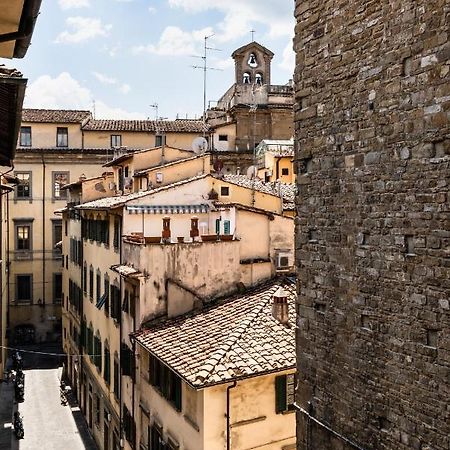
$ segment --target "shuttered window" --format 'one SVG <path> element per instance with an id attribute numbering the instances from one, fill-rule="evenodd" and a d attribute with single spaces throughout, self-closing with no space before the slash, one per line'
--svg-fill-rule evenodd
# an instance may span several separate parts
<path id="1" fill-rule="evenodd" d="M 277 414 L 294 409 L 295 395 L 295 375 L 293 374 L 278 376 L 275 379 L 275 409 Z"/>
<path id="2" fill-rule="evenodd" d="M 108 384 L 109 386 L 110 382 L 110 353 L 109 348 L 108 348 L 105 343 L 104 350 L 104 379 L 107 385 Z"/>

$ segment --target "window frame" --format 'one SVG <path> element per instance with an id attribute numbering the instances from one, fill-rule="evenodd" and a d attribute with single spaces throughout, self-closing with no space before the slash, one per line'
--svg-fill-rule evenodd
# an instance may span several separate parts
<path id="1" fill-rule="evenodd" d="M 115 148 L 122 147 L 122 135 L 120 134 L 111 134 L 110 137 L 110 142 L 111 148 Z M 113 143 L 114 140 L 117 140 L 118 137 L 119 143 L 118 145 Z"/>
<path id="2" fill-rule="evenodd" d="M 63 296 L 63 282 L 62 273 L 60 272 L 57 272 L 53 273 L 53 284 L 52 288 L 53 292 L 53 303 L 56 304 L 62 304 Z M 60 278 L 60 283 L 61 289 L 60 296 L 58 299 L 56 295 L 57 294 L 56 285 L 56 280 L 59 276 Z"/>
<path id="3" fill-rule="evenodd" d="M 228 186 L 222 186 L 224 185 L 220 186 L 220 196 L 225 197 L 229 197 L 230 195 L 230 187 Z M 224 193 L 225 192 L 227 193 Z"/>
<path id="4" fill-rule="evenodd" d="M 32 127 L 30 126 L 21 126 L 20 128 L 19 139 L 19 143 L 20 147 L 32 147 Z M 22 132 L 26 129 L 29 130 L 29 144 L 27 143 L 24 144 L 22 138 L 25 133 Z"/>
<path id="5" fill-rule="evenodd" d="M 51 219 L 52 225 L 52 250 L 54 259 L 60 259 L 62 256 L 62 249 L 60 248 L 54 248 L 57 243 L 62 241 L 63 237 L 63 228 L 62 219 Z M 61 237 L 58 241 L 58 239 L 56 235 L 56 231 L 59 226 L 60 230 Z"/>
<path id="6" fill-rule="evenodd" d="M 289 176 L 289 168 L 281 168 L 281 175 L 284 176 Z"/>
<path id="7" fill-rule="evenodd" d="M 67 191 L 65 190 L 61 191 L 61 186 L 65 185 L 63 184 L 59 184 L 59 188 L 58 189 L 59 194 L 57 197 L 56 192 L 56 180 L 57 176 L 63 175 L 67 175 L 67 182 L 64 184 L 68 184 L 70 181 L 70 171 L 52 171 L 52 199 L 53 201 L 58 200 L 66 200 L 67 198 Z"/>
<path id="8" fill-rule="evenodd" d="M 27 175 L 29 176 L 28 183 L 28 194 L 27 196 L 23 195 L 19 195 L 18 190 L 19 186 L 24 185 L 20 182 L 16 187 L 14 191 L 15 193 L 14 199 L 17 200 L 31 200 L 32 198 L 32 171 L 18 171 L 14 172 L 14 174 L 17 179 L 21 175 Z"/>
<path id="9" fill-rule="evenodd" d="M 14 241 L 15 239 L 14 248 L 16 253 L 24 255 L 26 254 L 30 254 L 30 258 L 33 250 L 33 223 L 32 219 L 24 219 L 22 220 L 18 219 L 14 219 Z M 28 227 L 28 238 L 27 236 L 28 244 L 28 248 L 19 248 L 19 240 L 22 240 L 22 238 L 19 239 L 18 232 L 19 228 Z"/>
<path id="10" fill-rule="evenodd" d="M 33 302 L 33 274 L 24 274 L 20 273 L 15 275 L 15 299 L 16 303 L 25 304 L 32 304 Z M 19 284 L 23 287 L 23 282 L 19 283 L 18 281 L 19 277 L 28 277 L 29 283 L 29 297 L 31 298 L 25 299 L 19 299 Z"/>
<path id="11" fill-rule="evenodd" d="M 226 134 L 219 134 L 218 137 L 218 142 L 228 142 L 228 135 Z"/>
<path id="12" fill-rule="evenodd" d="M 59 148 L 68 148 L 69 146 L 69 138 L 68 127 L 57 127 L 56 134 L 56 147 Z M 59 137 L 61 136 L 65 136 L 65 145 L 60 145 L 59 142 Z M 65 131 L 63 134 L 62 131 Z"/>

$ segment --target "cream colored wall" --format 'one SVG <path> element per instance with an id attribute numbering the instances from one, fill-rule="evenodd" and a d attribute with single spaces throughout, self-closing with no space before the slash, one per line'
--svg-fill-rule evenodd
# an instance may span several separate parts
<path id="1" fill-rule="evenodd" d="M 214 145 L 214 149 L 220 151 L 235 150 L 236 130 L 236 124 L 229 124 L 217 127 L 214 132 L 213 139 Z M 228 135 L 228 141 L 219 141 L 219 135 Z"/>
<path id="2" fill-rule="evenodd" d="M 148 383 L 148 353 L 138 345 L 140 375 L 139 387 L 136 404 L 142 403 L 150 413 L 150 421 L 146 420 L 144 426 L 155 421 L 163 427 L 163 434 L 166 441 L 168 434 L 180 444 L 180 450 L 210 450 L 203 446 L 202 435 L 203 437 L 203 413 L 204 409 L 202 392 L 193 390 L 184 383 L 182 385 L 182 412 L 179 412 Z M 141 420 L 137 421 L 137 442 L 141 442 L 141 437 L 144 432 Z"/>
<path id="3" fill-rule="evenodd" d="M 284 183 L 295 183 L 296 179 L 294 171 L 293 157 L 285 157 L 277 158 L 270 152 L 266 152 L 264 155 L 264 167 L 259 169 L 258 170 L 258 175 L 261 179 L 265 180 L 265 175 L 270 172 L 271 174 L 269 178 L 270 182 L 276 181 L 280 181 Z M 289 175 L 282 175 L 282 169 L 286 167 L 289 171 Z M 277 160 L 279 161 L 278 166 L 278 178 L 277 175 Z"/>
<path id="4" fill-rule="evenodd" d="M 167 185 L 202 174 L 210 173 L 210 155 L 206 156 L 181 163 L 168 166 L 152 170 L 147 175 L 148 181 L 155 187 Z M 157 175 L 158 173 L 162 174 L 163 179 L 162 183 L 157 183 Z"/>
<path id="5" fill-rule="evenodd" d="M 105 316 L 104 307 L 100 310 L 96 307 L 96 278 L 97 270 L 100 270 L 101 278 L 101 293 L 103 296 L 104 290 L 104 276 L 108 273 L 110 285 L 115 284 L 120 285 L 120 276 L 109 268 L 113 265 L 120 263 L 120 254 L 114 250 L 112 245 L 114 217 L 105 213 L 92 213 L 85 216 L 92 218 L 96 217 L 105 219 L 109 217 L 110 221 L 109 238 L 111 245 L 108 247 L 103 244 L 99 244 L 88 240 L 83 241 L 84 260 L 87 264 L 88 278 L 90 265 L 92 265 L 94 270 L 94 297 L 91 302 L 89 295 L 89 282 L 87 286 L 88 294 L 83 296 L 83 312 L 86 317 L 86 323 L 88 327 L 91 322 L 93 324 L 94 337 L 98 330 L 101 337 L 103 352 L 105 340 L 108 340 L 111 358 L 111 382 L 109 386 L 105 384 L 102 373 L 99 373 L 94 365 L 87 356 L 84 356 L 84 362 L 95 376 L 96 381 L 103 388 L 103 393 L 117 409 L 117 402 L 113 393 L 114 379 L 113 369 L 114 353 L 117 352 L 120 356 L 120 334 L 119 325 L 109 316 Z M 68 290 L 68 286 L 66 284 L 63 289 Z M 102 372 L 104 369 L 104 364 L 102 364 Z"/>
<path id="6" fill-rule="evenodd" d="M 111 188 L 114 181 L 114 175 L 112 174 L 91 180 L 87 180 L 82 183 L 82 202 L 88 202 L 100 198 L 114 196 L 115 194 L 115 190 Z"/>
<path id="7" fill-rule="evenodd" d="M 80 123 L 44 123 L 22 122 L 22 126 L 31 126 L 32 148 L 57 148 L 56 143 L 57 127 L 68 127 L 68 148 L 83 148 L 83 141 Z M 18 141 L 19 146 L 20 141 Z"/>
<path id="8" fill-rule="evenodd" d="M 275 376 L 289 373 L 293 371 L 285 371 L 280 373 L 265 375 L 236 382 L 237 386 L 230 390 L 230 398 L 231 446 L 233 450 L 261 449 L 268 450 L 280 450 L 283 446 L 295 443 L 295 413 L 275 414 Z M 204 448 L 210 450 L 224 450 L 226 443 L 226 384 L 204 389 Z"/>
<path id="9" fill-rule="evenodd" d="M 13 303 L 16 297 L 16 274 L 31 274 L 33 278 L 33 301 L 36 306 L 18 306 L 13 304 L 11 308 L 11 330 L 18 324 L 31 323 L 37 327 L 37 340 L 40 341 L 46 338 L 46 333 L 61 316 L 61 309 L 59 305 L 53 305 L 53 273 L 61 273 L 61 258 L 53 256 L 53 244 L 52 219 L 61 220 L 61 215 L 55 214 L 55 210 L 65 207 L 66 199 L 57 200 L 53 198 L 52 172 L 69 171 L 70 182 L 77 181 L 82 174 L 88 177 L 97 175 L 102 170 L 101 163 L 96 162 L 95 158 L 83 159 L 76 155 L 44 155 L 45 171 L 40 156 L 25 157 L 18 153 L 15 163 L 15 172 L 32 171 L 32 199 L 15 199 L 14 192 L 10 196 L 9 204 L 11 221 L 9 238 L 11 263 L 10 288 L 10 297 Z M 15 235 L 14 218 L 19 219 L 32 218 L 32 259 L 17 260 L 15 250 Z M 45 309 L 37 305 L 39 299 L 47 305 Z M 45 212 L 45 220 L 42 218 Z M 43 239 L 45 233 L 45 244 Z"/>
<path id="10" fill-rule="evenodd" d="M 84 142 L 85 148 L 111 148 L 111 135 L 122 135 L 122 146 L 131 149 L 140 149 L 151 148 L 156 145 L 156 140 L 155 133 L 151 132 L 125 131 L 92 131 L 86 130 L 84 133 Z M 188 150 L 192 150 L 192 142 L 196 137 L 201 136 L 201 133 L 166 133 L 166 145 Z"/>

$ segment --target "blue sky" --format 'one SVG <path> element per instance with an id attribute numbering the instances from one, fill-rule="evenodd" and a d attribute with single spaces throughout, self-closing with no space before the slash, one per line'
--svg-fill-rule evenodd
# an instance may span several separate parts
<path id="1" fill-rule="evenodd" d="M 207 100 L 217 100 L 233 82 L 234 73 L 230 53 L 251 40 L 250 30 L 256 30 L 255 39 L 274 52 L 272 80 L 273 84 L 285 84 L 292 77 L 293 63 L 292 41 L 294 0 L 44 0 L 30 47 L 24 60 L 0 60 L 4 65 L 18 67 L 29 80 L 25 103 L 26 107 L 77 108 L 92 109 L 95 100 L 96 117 L 115 118 L 154 118 L 156 111 L 150 105 L 158 103 L 158 116 L 170 118 L 200 116 L 202 112 L 202 72 L 189 66 L 202 64 L 202 60 L 194 57 L 201 54 L 205 35 L 214 34 L 208 44 L 222 51 L 211 51 L 208 65 L 223 70 L 208 72 Z"/>

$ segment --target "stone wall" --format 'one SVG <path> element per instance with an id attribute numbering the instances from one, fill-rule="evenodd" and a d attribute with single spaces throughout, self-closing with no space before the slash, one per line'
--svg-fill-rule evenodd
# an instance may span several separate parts
<path id="1" fill-rule="evenodd" d="M 297 339 L 299 382 L 296 401 L 303 410 L 297 413 L 298 448 L 302 450 L 352 449 L 441 450 L 450 449 L 450 249 L 449 183 L 450 175 L 450 0 L 296 0 L 296 56 L 296 161 L 298 173 L 297 265 L 299 270 L 298 327 Z"/>

